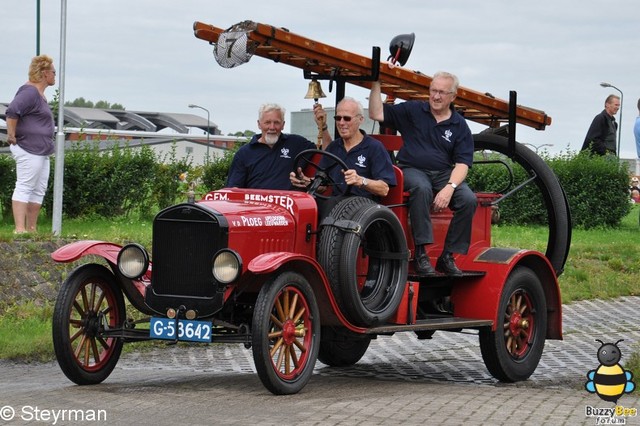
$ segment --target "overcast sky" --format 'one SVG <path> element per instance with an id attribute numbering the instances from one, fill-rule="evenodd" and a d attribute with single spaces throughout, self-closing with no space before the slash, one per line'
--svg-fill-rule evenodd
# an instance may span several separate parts
<path id="1" fill-rule="evenodd" d="M 310 107 L 313 101 L 304 99 L 308 84 L 300 70 L 255 56 L 250 62 L 233 69 L 220 68 L 212 54 L 212 46 L 193 36 L 192 23 L 198 20 L 224 29 L 245 19 L 286 28 L 294 33 L 369 57 L 372 46 L 381 46 L 383 59 L 388 55 L 388 42 L 397 34 L 414 32 L 417 40 L 406 67 L 431 75 L 440 69 L 458 74 L 462 86 L 507 100 L 511 89 L 517 91 L 519 104 L 545 111 L 553 119 L 546 131 L 536 131 L 520 124 L 517 129 L 518 141 L 536 145 L 553 144 L 552 152 L 579 149 L 593 117 L 603 109 L 605 96 L 618 91 L 600 87 L 600 82 L 610 82 L 623 92 L 621 157 L 636 157 L 633 125 L 638 114 L 637 103 L 640 93 L 639 17 L 640 4 L 637 0 L 569 1 L 458 0 L 454 2 L 419 0 L 320 1 L 236 1 L 192 0 L 170 1 L 146 0 L 67 0 L 65 101 L 81 97 L 94 102 L 101 100 L 124 105 L 127 110 L 193 113 L 206 117 L 205 111 L 187 108 L 191 103 L 210 109 L 211 117 L 224 134 L 248 129 L 256 130 L 257 108 L 264 102 L 279 102 L 290 112 Z M 0 102 L 10 102 L 19 86 L 26 81 L 29 62 L 36 52 L 36 0 L 3 0 L 0 24 L 2 39 L 0 77 Z M 60 68 L 61 0 L 42 0 L 40 52 L 54 57 L 56 67 Z M 347 85 L 347 94 L 365 102 L 368 91 Z M 333 107 L 336 93 L 329 93 L 326 80 L 322 86 L 328 96 L 322 103 Z M 472 124 L 472 131 L 482 130 L 483 126 Z M 51 97 L 54 92 L 52 87 L 46 93 Z"/>

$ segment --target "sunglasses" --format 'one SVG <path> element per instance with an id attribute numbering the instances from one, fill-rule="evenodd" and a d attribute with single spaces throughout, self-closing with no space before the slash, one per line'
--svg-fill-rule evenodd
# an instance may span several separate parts
<path id="1" fill-rule="evenodd" d="M 344 120 L 345 122 L 349 122 L 355 117 L 349 116 L 343 116 L 337 115 L 333 117 L 336 122 L 337 122 Z"/>

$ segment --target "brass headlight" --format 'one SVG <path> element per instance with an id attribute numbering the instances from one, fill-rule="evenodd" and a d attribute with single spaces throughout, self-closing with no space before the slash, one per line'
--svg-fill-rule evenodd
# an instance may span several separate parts
<path id="1" fill-rule="evenodd" d="M 219 282 L 225 284 L 230 283 L 237 279 L 241 272 L 242 266 L 239 255 L 235 252 L 227 249 L 223 249 L 216 253 L 213 259 L 212 266 L 212 271 L 215 279 Z"/>
<path id="2" fill-rule="evenodd" d="M 137 244 L 128 244 L 122 248 L 118 256 L 117 264 L 119 270 L 126 278 L 133 279 L 137 279 L 146 273 L 149 265 L 149 258 L 148 254 L 144 248 Z"/>

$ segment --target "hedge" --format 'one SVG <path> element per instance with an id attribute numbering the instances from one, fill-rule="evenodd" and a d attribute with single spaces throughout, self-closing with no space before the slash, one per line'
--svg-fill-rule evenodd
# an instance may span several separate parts
<path id="1" fill-rule="evenodd" d="M 163 208 L 186 199 L 186 193 L 193 181 L 197 199 L 209 191 L 223 187 L 235 151 L 230 151 L 202 166 L 194 166 L 191 158 L 177 158 L 175 146 L 164 158 L 158 158 L 149 147 L 134 148 L 117 146 L 102 152 L 95 143 L 79 142 L 65 152 L 63 214 L 67 217 L 99 216 L 107 218 L 138 213 L 149 217 Z M 614 157 L 594 157 L 581 153 L 564 153 L 553 157 L 543 157 L 557 176 L 565 191 L 570 207 L 573 225 L 584 229 L 618 226 L 631 209 L 628 188 L 629 176 L 625 166 Z M 535 185 L 529 183 L 499 204 L 501 222 L 525 225 L 535 224 L 546 225 L 547 217 L 540 193 Z M 502 164 L 477 164 L 469 171 L 468 184 L 476 191 L 506 191 L 509 182 L 507 170 Z M 15 163 L 9 155 L 0 155 L 0 204 L 4 218 L 11 214 L 11 197 L 15 180 Z M 529 177 L 523 168 L 501 155 L 493 153 L 487 158 L 503 160 L 513 169 L 515 187 Z M 43 207 L 46 214 L 51 216 L 52 208 L 55 160 L 52 156 L 51 176 Z M 484 159 L 481 153 L 477 153 L 477 160 Z"/>

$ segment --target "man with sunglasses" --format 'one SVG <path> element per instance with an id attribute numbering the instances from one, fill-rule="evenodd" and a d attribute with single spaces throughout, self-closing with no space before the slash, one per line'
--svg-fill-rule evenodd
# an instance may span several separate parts
<path id="1" fill-rule="evenodd" d="M 397 154 L 398 165 L 404 172 L 404 190 L 409 192 L 409 212 L 415 246 L 415 272 L 422 275 L 433 275 L 435 271 L 426 252 L 425 245 L 433 243 L 434 239 L 430 211 L 438 212 L 448 207 L 455 212 L 445 239 L 443 251 L 436 263 L 436 270 L 452 276 L 462 276 L 461 272 L 455 264 L 453 253 L 467 254 L 470 243 L 473 218 L 477 204 L 476 196 L 464 181 L 473 161 L 474 144 L 471 132 L 464 118 L 453 107 L 459 83 L 455 75 L 440 71 L 434 75 L 430 86 L 428 101 L 408 101 L 395 105 L 382 102 L 380 82 L 373 82 L 369 100 L 369 117 L 401 133 L 404 145 Z"/>
<path id="2" fill-rule="evenodd" d="M 364 120 L 363 106 L 357 100 L 345 96 L 336 107 L 336 114 L 334 118 L 339 136 L 328 145 L 326 151 L 337 156 L 344 161 L 349 168 L 345 171 L 335 167 L 329 171 L 329 176 L 336 184 L 331 201 L 326 205 L 321 206 L 321 216 L 330 210 L 331 206 L 336 204 L 350 185 L 352 196 L 362 196 L 378 201 L 388 193 L 390 186 L 395 186 L 396 181 L 390 157 L 382 143 L 360 130 L 360 126 Z M 292 185 L 299 188 L 307 188 L 312 178 L 305 176 L 299 168 L 297 173 L 291 172 L 290 177 Z M 320 167 L 327 167 L 332 160 L 326 157 L 320 161 Z"/>

